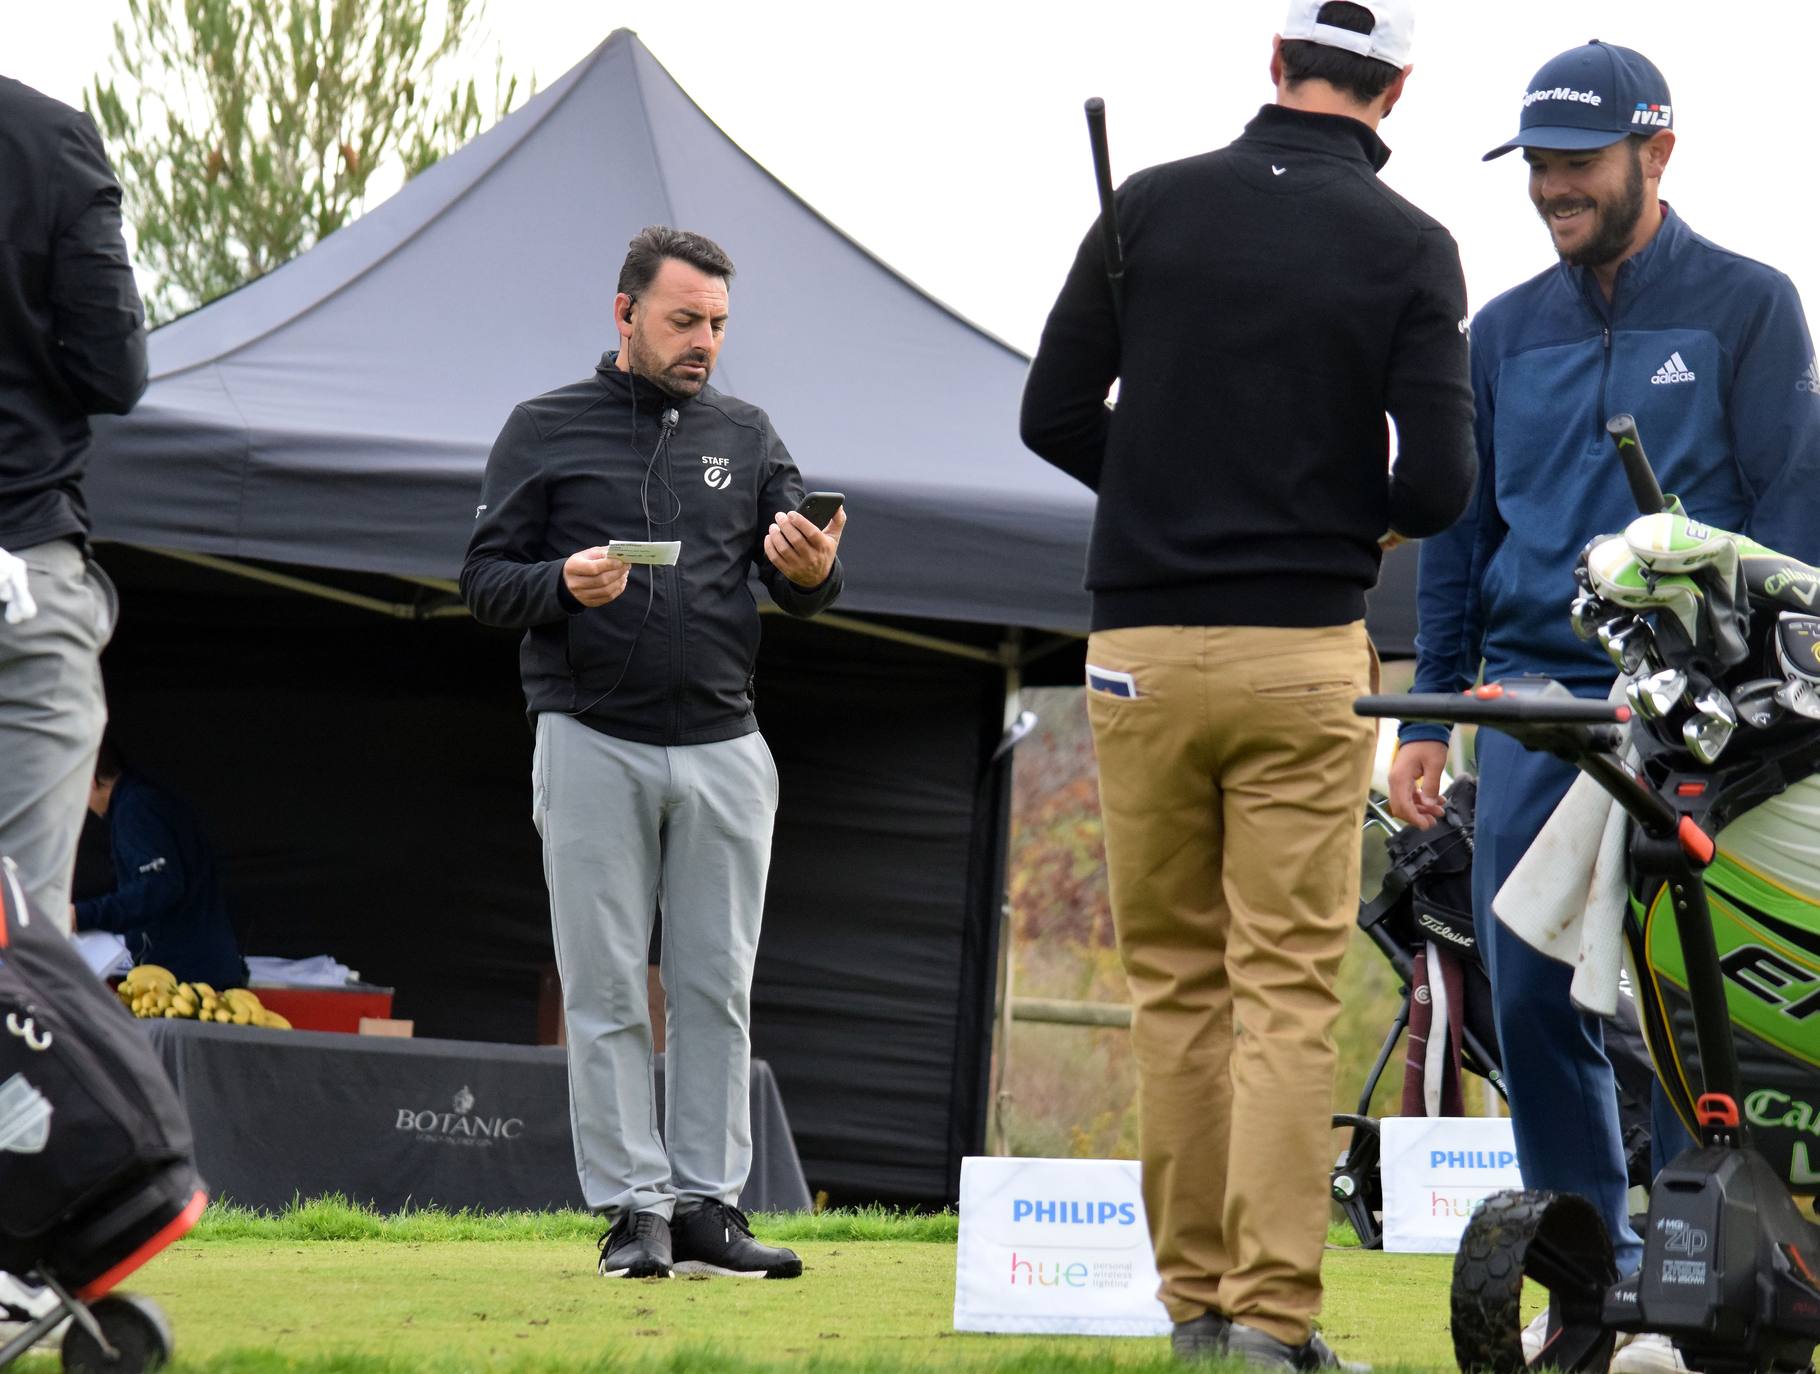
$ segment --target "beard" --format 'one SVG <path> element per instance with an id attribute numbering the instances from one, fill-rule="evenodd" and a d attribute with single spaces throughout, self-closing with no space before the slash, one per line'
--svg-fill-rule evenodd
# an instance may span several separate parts
<path id="1" fill-rule="evenodd" d="M 690 349 L 666 361 L 640 328 L 635 326 L 633 334 L 628 343 L 628 367 L 637 376 L 649 381 L 667 395 L 675 399 L 689 399 L 699 394 L 711 373 L 713 360 L 699 350 Z M 704 370 L 700 376 L 692 376 L 680 370 L 687 365 L 698 365 Z"/>
<path id="2" fill-rule="evenodd" d="M 1632 141 L 1630 160 L 1624 187 L 1619 199 L 1594 209 L 1598 224 L 1589 239 L 1577 249 L 1560 252 L 1561 260 L 1572 266 L 1595 268 L 1604 266 L 1620 258 L 1629 247 L 1642 214 L 1644 199 L 1644 181 L 1639 150 Z M 1539 207 L 1538 212 L 1547 223 L 1549 207 Z"/>

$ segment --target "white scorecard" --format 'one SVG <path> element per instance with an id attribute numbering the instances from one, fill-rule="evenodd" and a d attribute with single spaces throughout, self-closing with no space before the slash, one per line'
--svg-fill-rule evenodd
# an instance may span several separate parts
<path id="1" fill-rule="evenodd" d="M 666 541 L 650 542 L 619 540 L 611 540 L 607 546 L 607 553 L 628 563 L 670 566 L 677 564 L 681 547 L 681 541 Z"/>

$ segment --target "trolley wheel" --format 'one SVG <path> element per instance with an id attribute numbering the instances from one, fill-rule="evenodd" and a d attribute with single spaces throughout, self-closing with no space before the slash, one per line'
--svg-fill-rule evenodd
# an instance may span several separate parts
<path id="1" fill-rule="evenodd" d="M 169 1325 L 160 1307 L 149 1299 L 129 1294 L 116 1293 L 105 1296 L 88 1306 L 90 1311 L 118 1358 L 110 1358 L 78 1320 L 72 1320 L 62 1342 L 62 1368 L 75 1374 L 135 1374 L 160 1368 L 169 1359 L 174 1345 Z"/>
<path id="2" fill-rule="evenodd" d="M 1601 1217 L 1590 1203 L 1575 1195 L 1538 1191 L 1496 1193 L 1469 1220 L 1456 1255 L 1451 1296 L 1451 1326 L 1458 1367 L 1504 1374 L 1546 1366 L 1565 1371 L 1606 1371 L 1613 1353 L 1614 1333 L 1601 1325 L 1602 1298 L 1617 1276 L 1611 1243 Z M 1549 1290 L 1549 1336 L 1532 1364 L 1524 1358 L 1520 1302 L 1526 1277 Z"/>
<path id="3" fill-rule="evenodd" d="M 1354 1230 L 1363 1249 L 1382 1249 L 1381 1213 L 1383 1209 L 1380 1130 L 1377 1121 L 1369 1116 L 1353 1114 L 1333 1114 L 1332 1129 L 1352 1131 L 1346 1145 L 1330 1173 L 1331 1197 Z"/>

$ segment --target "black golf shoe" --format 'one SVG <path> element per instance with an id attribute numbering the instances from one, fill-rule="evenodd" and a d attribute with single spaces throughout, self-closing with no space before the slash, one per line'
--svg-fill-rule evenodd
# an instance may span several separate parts
<path id="1" fill-rule="evenodd" d="M 673 1222 L 676 1273 L 758 1278 L 795 1278 L 802 1274 L 802 1264 L 795 1252 L 757 1243 L 744 1214 L 738 1208 L 709 1199 Z"/>
<path id="2" fill-rule="evenodd" d="M 1256 1368 L 1293 1370 L 1308 1374 L 1321 1370 L 1336 1370 L 1348 1374 L 1369 1374 L 1370 1366 L 1341 1360 L 1318 1334 L 1311 1335 L 1310 1340 L 1299 1346 L 1289 1345 L 1256 1328 L 1233 1321 L 1227 1334 L 1225 1354 L 1230 1359 L 1241 1361 Z"/>
<path id="3" fill-rule="evenodd" d="M 1226 1359 L 1229 1320 L 1216 1312 L 1210 1311 L 1197 1318 L 1174 1324 L 1172 1334 L 1172 1351 L 1178 1361 L 1189 1363 Z"/>
<path id="4" fill-rule="evenodd" d="M 623 1213 L 598 1243 L 600 1254 L 598 1271 L 602 1277 L 625 1278 L 670 1278 L 672 1271 L 672 1240 L 670 1223 L 660 1214 L 647 1211 Z"/>

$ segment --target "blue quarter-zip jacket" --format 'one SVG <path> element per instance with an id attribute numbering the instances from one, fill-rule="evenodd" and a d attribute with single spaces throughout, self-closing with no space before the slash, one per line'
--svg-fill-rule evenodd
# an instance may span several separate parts
<path id="1" fill-rule="evenodd" d="M 1554 676 L 1582 695 L 1604 695 L 1614 675 L 1601 646 L 1576 639 L 1568 623 L 1575 562 L 1588 540 L 1621 530 L 1638 514 L 1604 424 L 1612 414 L 1631 412 L 1663 490 L 1679 496 L 1689 515 L 1813 563 L 1820 555 L 1820 376 L 1798 294 L 1786 275 L 1696 235 L 1666 203 L 1663 224 L 1647 247 L 1621 265 L 1609 305 L 1590 270 L 1559 264 L 1493 300 L 1474 318 L 1471 335 L 1479 482 L 1467 514 L 1449 531 L 1424 541 L 1419 564 L 1416 692 L 1457 691 L 1477 680 L 1482 658 L 1486 681 L 1526 673 Z M 1401 730 L 1403 739 L 1445 739 L 1446 727 L 1412 723 Z"/>
<path id="2" fill-rule="evenodd" d="M 217 880 L 213 857 L 192 810 L 182 802 L 130 772 L 121 774 L 107 810 L 116 890 L 74 904 L 78 930 L 108 930 L 122 935 L 135 963 L 153 963 L 168 968 L 181 981 L 206 982 L 219 989 L 245 985 L 247 975 Z"/>

